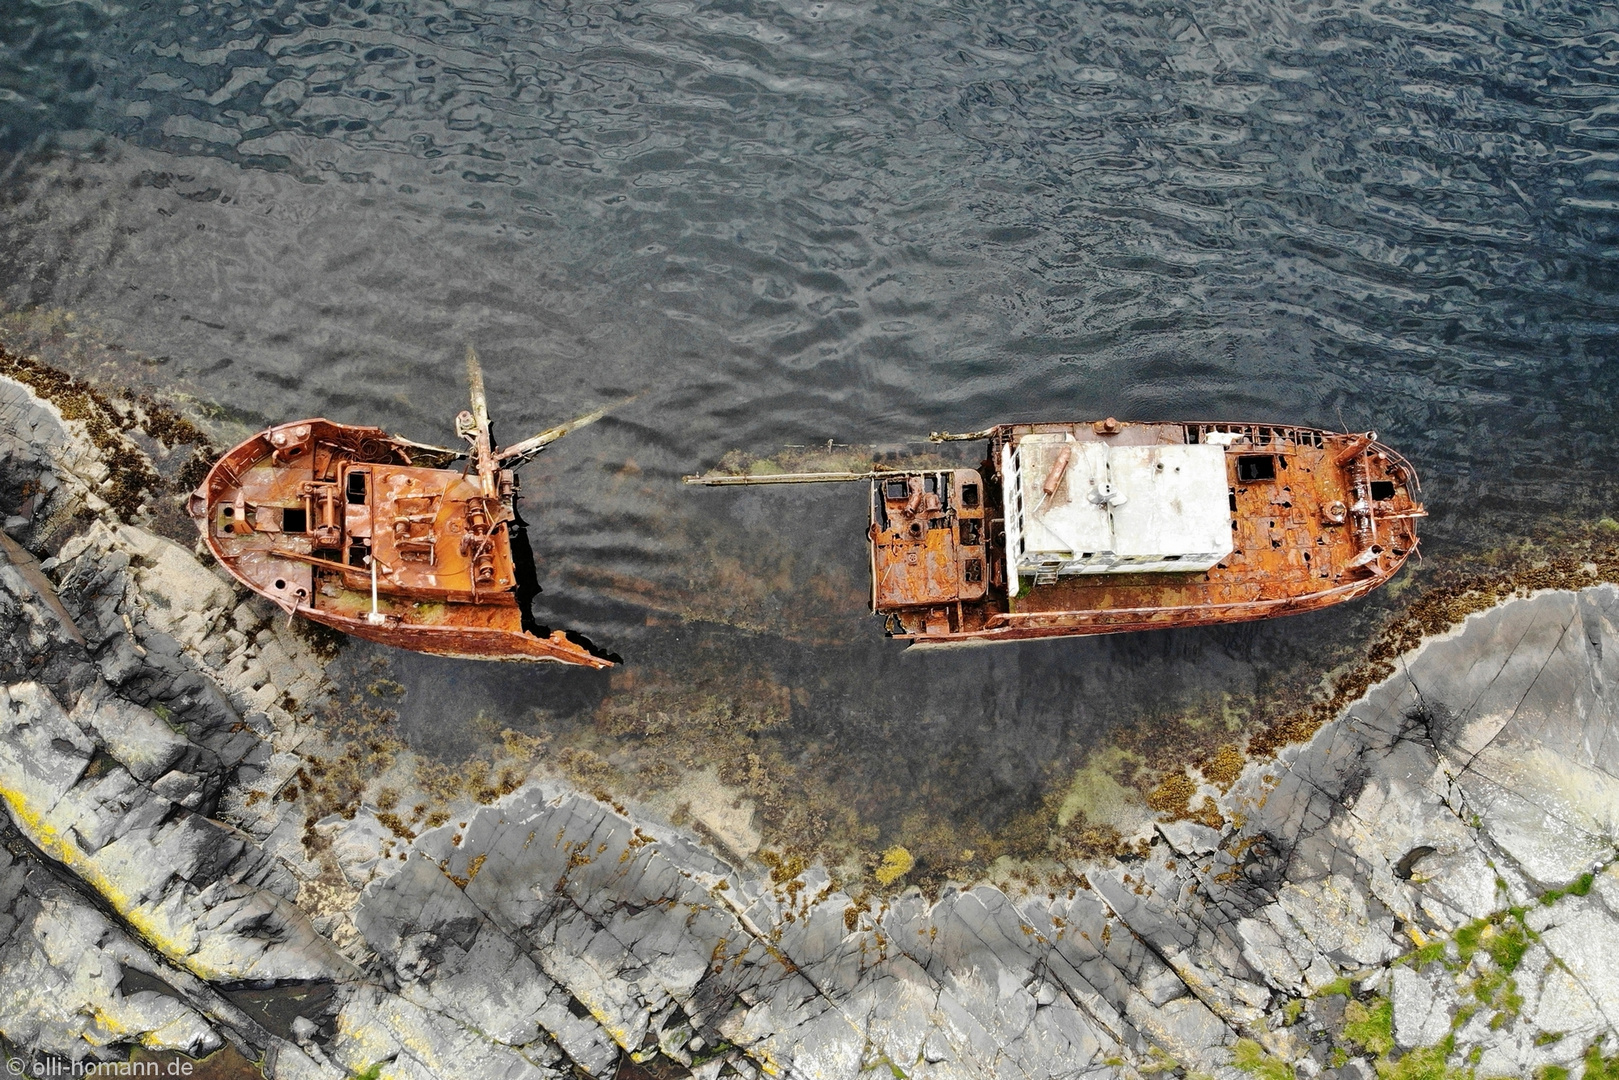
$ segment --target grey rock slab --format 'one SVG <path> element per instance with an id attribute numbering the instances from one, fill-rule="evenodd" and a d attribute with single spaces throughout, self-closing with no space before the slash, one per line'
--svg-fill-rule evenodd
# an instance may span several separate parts
<path id="1" fill-rule="evenodd" d="M 318 1059 L 301 1047 L 283 1042 L 279 1044 L 273 1054 L 267 1055 L 265 1073 L 269 1080 L 346 1080 L 351 1074 L 328 1061 Z"/>
<path id="2" fill-rule="evenodd" d="M 538 1064 L 517 1048 L 499 1044 L 447 1016 L 368 985 L 358 985 L 340 1010 L 331 1051 L 336 1061 L 352 1075 L 380 1064 L 378 1080 L 555 1080 L 565 1074 L 560 1069 Z"/>
<path id="3" fill-rule="evenodd" d="M 1207 826 L 1187 821 L 1157 823 L 1156 829 L 1176 852 L 1187 857 L 1211 854 L 1218 849 L 1222 833 Z"/>
<path id="4" fill-rule="evenodd" d="M 206 977 L 246 979 L 316 979 L 346 976 L 351 965 L 313 931 L 299 909 L 269 891 L 234 882 L 252 871 L 257 855 L 235 834 L 137 784 L 119 764 L 81 786 L 96 745 L 37 683 L 0 688 L 0 783 L 13 823 L 48 855 L 89 879 L 117 911 L 170 957 Z"/>
<path id="5" fill-rule="evenodd" d="M 14 596 L 38 603 L 55 618 L 57 631 L 83 648 L 86 643 L 84 637 L 67 610 L 63 606 L 37 560 L 8 535 L 0 532 L 0 573 L 5 591 Z"/>
<path id="6" fill-rule="evenodd" d="M 0 945 L 0 1016 L 5 1018 L 5 1033 L 13 1043 L 75 1059 L 114 1057 L 106 1048 L 117 1042 L 138 1040 L 155 1049 L 173 1049 L 198 1057 L 220 1046 L 223 1041 L 205 1018 L 176 997 L 145 990 L 125 994 L 120 988 L 123 967 L 103 946 L 120 932 L 97 910 L 58 889 L 48 887 L 44 896 L 23 897 L 12 891 L 10 907 L 20 915 L 20 922 Z"/>
<path id="7" fill-rule="evenodd" d="M 534 1041 L 540 1033 L 536 1018 L 553 992 L 552 982 L 437 867 L 421 857 L 413 858 L 382 888 L 374 888 L 363 898 L 355 922 L 370 946 L 397 971 L 407 993 L 425 1006 L 455 1018 L 499 1042 L 518 1046 Z"/>
<path id="8" fill-rule="evenodd" d="M 35 682 L 0 686 L 0 788 L 14 816 L 20 814 L 35 816 L 50 813 L 84 774 L 94 753 L 96 744 L 72 722 L 48 689 Z"/>
<path id="9" fill-rule="evenodd" d="M 1599 1018 L 1610 1030 L 1619 1031 L 1619 965 L 1613 961 L 1619 956 L 1619 923 L 1605 907 L 1590 896 L 1576 897 L 1564 897 L 1557 905 L 1559 922 L 1540 933 L 1540 942 L 1590 1000 Z"/>
<path id="10" fill-rule="evenodd" d="M 1619 684 L 1619 650 L 1599 647 L 1604 635 L 1611 635 L 1619 594 L 1611 585 L 1571 593 L 1549 592 L 1497 608 L 1488 620 L 1471 620 L 1459 635 L 1431 644 L 1412 665 L 1413 678 L 1452 718 L 1443 721 L 1437 734 L 1457 783 L 1493 841 L 1542 888 L 1565 884 L 1611 850 L 1619 792 L 1619 743 L 1612 738 L 1616 704 L 1607 688 Z"/>
<path id="11" fill-rule="evenodd" d="M 959 1054 L 932 1019 L 940 992 L 928 974 L 911 962 L 901 960 L 887 966 L 890 972 L 870 987 L 870 1005 L 866 1013 L 866 1036 L 872 1045 L 883 1047 L 890 1059 L 902 1067 L 924 1055 L 925 1046 L 931 1038 L 935 1062 L 955 1057 Z"/>
<path id="12" fill-rule="evenodd" d="M 151 783 L 151 792 L 187 809 L 196 809 L 201 803 L 206 787 L 206 778 L 195 774 L 173 770 L 163 774 Z"/>
<path id="13" fill-rule="evenodd" d="M 1216 1060 L 1225 1057 L 1219 1051 L 1235 1041 L 1236 1037 L 1223 1021 L 1197 999 L 1189 996 L 1178 998 L 1156 1008 L 1138 995 L 1131 995 L 1126 1004 L 1125 1012 L 1134 1027 L 1177 1060 L 1211 1071 Z"/>
<path id="14" fill-rule="evenodd" d="M 146 708 L 115 696 L 103 686 L 96 685 L 81 695 L 71 714 L 74 723 L 90 733 L 138 780 L 149 783 L 168 772 L 186 756 L 191 747 L 189 741 Z"/>
<path id="15" fill-rule="evenodd" d="M 1445 972 L 1417 973 L 1404 965 L 1391 969 L 1391 999 L 1393 1011 L 1393 1033 L 1396 1044 L 1406 1050 L 1437 1044 L 1449 1033 L 1453 1014 L 1459 1002 L 1455 994 L 1454 980 Z"/>
<path id="16" fill-rule="evenodd" d="M 1482 828 L 1498 850 L 1531 881 L 1536 891 L 1567 885 L 1593 865 L 1606 861 L 1614 852 L 1614 834 L 1602 820 L 1619 804 L 1619 782 L 1609 775 L 1539 753 L 1531 753 L 1521 763 L 1522 773 L 1536 772 L 1534 777 L 1487 776 L 1475 769 L 1458 780 L 1482 821 Z"/>
<path id="17" fill-rule="evenodd" d="M 1314 949 L 1323 954 L 1333 965 L 1353 968 L 1366 967 L 1392 959 L 1403 951 L 1393 940 L 1394 916 L 1390 914 L 1375 916 L 1368 910 L 1368 897 L 1363 886 L 1347 876 L 1335 874 L 1323 879 L 1299 884 L 1287 883 L 1279 890 L 1278 903 Z M 1319 989 L 1322 984 L 1317 982 L 1311 989 Z"/>

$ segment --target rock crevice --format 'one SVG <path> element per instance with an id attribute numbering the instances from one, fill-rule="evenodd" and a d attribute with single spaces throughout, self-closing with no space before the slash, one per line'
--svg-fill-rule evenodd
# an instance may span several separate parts
<path id="1" fill-rule="evenodd" d="M 856 1077 L 876 1067 L 918 1078 L 1241 1074 L 1269 1060 L 1302 1076 L 1364 1079 L 1402 1052 L 1511 1076 L 1574 1067 L 1619 1016 L 1619 981 L 1600 958 L 1619 954 L 1618 650 L 1605 646 L 1619 625 L 1619 589 L 1543 593 L 1484 612 L 1403 658 L 1398 671 L 1301 744 L 1248 768 L 1218 802 L 1224 828 L 1168 820 L 1135 858 L 1069 868 L 1088 885 L 1067 892 L 1014 894 L 985 884 L 882 899 L 848 896 L 819 866 L 765 865 L 705 846 L 701 837 L 538 775 L 488 805 L 458 804 L 454 821 L 405 834 L 387 812 L 363 801 L 316 823 L 284 795 L 321 739 L 297 706 L 322 694 L 308 646 L 183 548 L 108 517 L 91 502 L 94 457 L 48 407 L 0 382 L 0 404 L 32 450 L 3 466 L 52 495 L 14 522 L 0 565 L 0 790 L 8 821 L 0 879 L 0 1034 L 28 1054 L 109 1060 L 136 1043 L 198 1055 L 230 1042 L 276 1077 L 609 1077 L 630 1059 L 702 1076 Z M 221 993 L 316 982 L 335 991 L 274 1031 Z"/>

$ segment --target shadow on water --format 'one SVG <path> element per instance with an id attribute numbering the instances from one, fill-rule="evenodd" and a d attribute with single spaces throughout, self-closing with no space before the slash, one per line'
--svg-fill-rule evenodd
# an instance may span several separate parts
<path id="1" fill-rule="evenodd" d="M 528 527 L 520 512 L 514 512 L 514 519 L 509 527 L 509 532 L 516 585 L 515 596 L 521 612 L 522 628 L 527 632 L 540 637 L 548 637 L 552 632 L 552 628 L 537 622 L 533 606 L 542 591 L 538 578 L 533 551 L 528 538 Z M 622 664 L 623 658 L 617 654 L 601 648 L 577 632 L 565 631 L 570 641 L 585 648 L 595 657 Z"/>
<path id="2" fill-rule="evenodd" d="M 1364 648 L 1394 596 L 1256 626 L 927 654 L 899 650 L 866 613 L 862 499 L 848 490 L 690 493 L 677 480 L 733 451 L 767 455 L 786 444 L 889 443 L 1006 420 L 1077 416 L 1247 419 L 1375 429 L 1421 467 L 1431 511 L 1423 553 L 1437 567 L 1521 542 L 1549 519 L 1610 516 L 1619 472 L 1619 174 L 1610 99 L 1619 8 L 1577 4 L 1079 3 L 1067 8 L 776 3 L 466 6 L 300 2 L 99 8 L 23 0 L 0 9 L 0 340 L 102 381 L 218 405 L 221 431 L 316 414 L 442 443 L 463 395 L 460 355 L 477 344 L 503 426 L 535 431 L 646 386 L 636 403 L 549 448 L 523 475 L 540 625 L 570 627 L 628 662 L 605 675 L 391 656 L 402 731 L 449 763 L 488 750 L 502 727 L 552 728 L 621 790 L 660 791 L 705 753 L 779 835 L 949 849 L 1032 851 L 1030 822 L 1106 810 L 1069 789 L 1098 752 L 1123 788 L 1233 740 L 1256 710 L 1297 697 Z"/>

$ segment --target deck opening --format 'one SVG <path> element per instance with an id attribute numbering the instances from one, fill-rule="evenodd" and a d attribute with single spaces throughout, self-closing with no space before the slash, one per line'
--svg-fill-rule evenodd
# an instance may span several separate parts
<path id="1" fill-rule="evenodd" d="M 1244 482 L 1250 482 L 1276 479 L 1276 458 L 1270 455 L 1244 455 L 1237 458 L 1238 480 Z"/>
<path id="2" fill-rule="evenodd" d="M 981 529 L 982 523 L 980 519 L 960 519 L 959 524 L 960 543 L 964 546 L 976 546 L 982 542 Z"/>
<path id="3" fill-rule="evenodd" d="M 970 483 L 962 485 L 961 492 L 961 501 L 964 509 L 976 509 L 979 505 L 979 485 Z"/>
<path id="4" fill-rule="evenodd" d="M 894 500 L 905 499 L 908 494 L 908 486 L 907 481 L 901 479 L 886 481 L 883 486 L 884 499 Z"/>
<path id="5" fill-rule="evenodd" d="M 366 490 L 367 478 L 364 472 L 352 471 L 348 474 L 346 500 L 349 505 L 364 505 L 366 501 Z"/>
<path id="6" fill-rule="evenodd" d="M 1237 498 L 1235 489 L 1229 489 L 1229 504 L 1230 510 L 1235 514 L 1238 510 Z"/>
<path id="7" fill-rule="evenodd" d="M 963 573 L 963 580 L 968 583 L 975 584 L 982 582 L 983 576 L 983 561 L 975 558 L 966 560 Z"/>
<path id="8" fill-rule="evenodd" d="M 369 554 L 369 546 L 364 544 L 356 543 L 349 548 L 348 565 L 355 567 L 366 567 Z"/>
<path id="9" fill-rule="evenodd" d="M 282 531 L 288 533 L 302 533 L 307 531 L 307 511 L 302 508 L 282 508 Z"/>
<path id="10" fill-rule="evenodd" d="M 1394 499 L 1396 491 L 1396 485 L 1390 481 L 1372 481 L 1370 486 L 1372 499 L 1377 501 Z"/>

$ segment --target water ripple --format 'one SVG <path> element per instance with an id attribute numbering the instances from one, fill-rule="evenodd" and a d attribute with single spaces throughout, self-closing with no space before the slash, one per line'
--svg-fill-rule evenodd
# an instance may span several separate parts
<path id="1" fill-rule="evenodd" d="M 267 418 L 324 413 L 441 439 L 462 392 L 456 355 L 472 339 L 485 357 L 504 430 L 536 429 L 634 391 L 638 402 L 530 470 L 550 602 L 628 654 L 651 611 L 677 611 L 791 639 L 809 611 L 861 574 L 858 510 L 838 491 L 802 493 L 775 514 L 681 493 L 671 479 L 734 448 L 767 453 L 786 443 L 887 442 L 932 430 L 1054 414 L 1223 415 L 1376 427 L 1423 464 L 1433 508 L 1429 554 L 1502 542 L 1556 510 L 1609 513 L 1619 448 L 1619 7 L 1562 2 L 1409 0 L 839 4 L 821 0 L 622 3 L 217 2 L 141 7 L 18 0 L 0 13 L 0 299 L 75 309 L 158 362 L 151 380 Z M 818 700 L 867 701 L 874 670 L 846 659 Z M 1066 708 L 1050 650 L 1029 649 L 1050 709 Z M 813 631 L 872 637 L 855 604 Z M 1139 647 L 1096 646 L 1085 657 L 1140 657 Z M 1253 632 L 1279 655 L 1294 647 L 1264 627 Z M 1172 664 L 1142 683 L 1198 676 Z"/>

